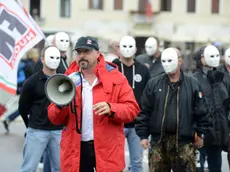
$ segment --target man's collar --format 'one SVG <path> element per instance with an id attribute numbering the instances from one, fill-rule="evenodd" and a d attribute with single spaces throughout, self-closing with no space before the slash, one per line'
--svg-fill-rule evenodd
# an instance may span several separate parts
<path id="1" fill-rule="evenodd" d="M 204 68 L 203 66 L 201 70 L 203 74 L 207 75 L 208 71 L 213 70 L 213 69 L 209 67 L 205 67 L 204 65 Z"/>
<path id="2" fill-rule="evenodd" d="M 150 60 L 154 61 L 153 60 L 157 61 L 161 60 L 161 54 L 160 52 L 158 56 L 155 56 L 155 54 L 151 56 L 147 56 L 151 59 Z"/>
<path id="3" fill-rule="evenodd" d="M 184 74 L 182 70 L 180 70 L 180 77 L 178 81 L 176 81 L 180 83 L 179 84 L 181 83 L 184 77 Z M 166 74 L 168 82 L 171 82 L 168 75 Z"/>

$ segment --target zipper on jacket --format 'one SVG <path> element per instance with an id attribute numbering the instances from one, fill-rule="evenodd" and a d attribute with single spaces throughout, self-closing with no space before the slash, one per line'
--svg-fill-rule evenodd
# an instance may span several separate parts
<path id="1" fill-rule="evenodd" d="M 65 62 L 64 59 L 61 58 L 61 61 L 65 69 L 65 71 L 68 67 Z"/>
<path id="2" fill-rule="evenodd" d="M 170 87 L 168 86 L 166 97 L 164 105 L 164 113 L 162 119 L 161 129 L 161 133 L 160 140 L 157 142 L 160 143 L 161 142 L 163 135 L 163 125 L 165 118 L 166 114 L 167 102 L 168 102 L 169 90 Z"/>
<path id="3" fill-rule="evenodd" d="M 176 148 L 178 153 L 179 149 L 178 151 L 179 148 L 179 142 L 178 144 L 179 140 L 179 95 L 180 87 L 178 87 L 177 94 L 177 124 L 176 139 Z"/>

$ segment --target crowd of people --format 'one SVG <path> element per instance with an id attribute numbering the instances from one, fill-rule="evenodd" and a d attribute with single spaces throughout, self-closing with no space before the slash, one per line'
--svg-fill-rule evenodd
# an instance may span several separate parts
<path id="1" fill-rule="evenodd" d="M 9 131 L 9 123 L 20 114 L 26 126 L 25 142 L 23 153 L 23 158 L 20 172 L 30 172 L 35 171 L 42 160 L 44 164 L 44 172 L 56 172 L 60 171 L 69 172 L 75 171 L 79 172 L 121 172 L 126 167 L 124 147 L 126 138 L 128 144 L 130 156 L 129 172 L 144 172 L 143 165 L 143 150 L 147 148 L 149 156 L 149 171 L 160 172 L 196 172 L 203 172 L 206 159 L 209 172 L 220 172 L 222 165 L 222 151 L 228 152 L 228 162 L 230 162 L 230 139 L 229 135 L 230 119 L 229 111 L 230 107 L 230 48 L 225 51 L 224 65 L 220 65 L 220 52 L 214 45 L 205 45 L 199 48 L 195 54 L 194 58 L 197 70 L 192 75 L 185 72 L 182 68 L 183 58 L 180 50 L 174 47 L 168 47 L 161 52 L 158 37 L 149 37 L 145 43 L 146 53 L 135 56 L 137 49 L 135 39 L 131 36 L 125 36 L 118 40 L 110 40 L 109 45 L 109 52 L 105 56 L 100 52 L 97 40 L 89 36 L 84 36 L 79 38 L 74 48 L 75 60 L 70 64 L 66 53 L 70 44 L 70 37 L 64 32 L 59 32 L 46 39 L 45 47 L 41 52 L 40 58 L 21 60 L 18 70 L 18 85 L 19 105 L 18 110 L 3 121 L 5 128 Z M 71 103 L 60 105 L 50 100 L 45 92 L 46 81 L 52 76 L 59 73 L 69 76 L 76 71 L 82 81 L 76 85 L 76 93 Z M 196 151 L 199 151 L 200 168 L 196 166 Z"/>

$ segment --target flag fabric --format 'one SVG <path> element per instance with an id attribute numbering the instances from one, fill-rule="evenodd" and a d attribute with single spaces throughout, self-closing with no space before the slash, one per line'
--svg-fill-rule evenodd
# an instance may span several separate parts
<path id="1" fill-rule="evenodd" d="M 0 0 L 0 59 L 0 88 L 12 94 L 16 94 L 17 84 L 17 71 L 19 62 L 21 58 L 24 54 L 38 43 L 45 38 L 44 35 L 36 23 L 29 14 L 28 14 L 20 1 L 12 0 Z"/>
<path id="2" fill-rule="evenodd" d="M 153 13 L 152 8 L 152 2 L 150 0 L 146 0 L 146 4 L 145 11 L 146 15 L 150 20 L 152 17 L 152 11 Z"/>
<path id="3" fill-rule="evenodd" d="M 4 105 L 0 104 L 0 117 L 5 113 L 7 109 L 6 108 Z"/>

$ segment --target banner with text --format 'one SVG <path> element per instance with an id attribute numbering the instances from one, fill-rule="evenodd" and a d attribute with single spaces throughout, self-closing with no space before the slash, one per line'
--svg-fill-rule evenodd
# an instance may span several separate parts
<path id="1" fill-rule="evenodd" d="M 12 94 L 16 94 L 17 84 L 17 71 L 19 62 L 21 58 L 24 54 L 38 43 L 43 39 L 44 39 L 44 35 L 30 15 L 26 12 L 22 4 L 14 0 L 0 0 L 0 87 L 6 91 Z"/>

